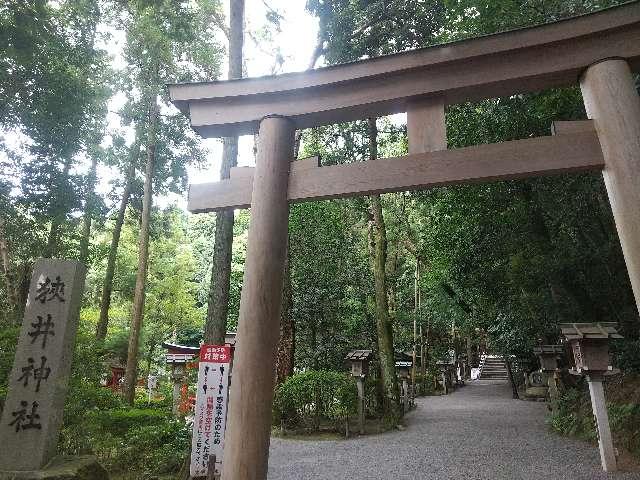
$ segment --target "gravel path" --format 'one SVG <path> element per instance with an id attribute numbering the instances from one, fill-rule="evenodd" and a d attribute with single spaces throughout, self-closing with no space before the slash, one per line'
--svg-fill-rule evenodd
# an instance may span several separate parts
<path id="1" fill-rule="evenodd" d="M 407 430 L 340 441 L 310 441 L 273 438 L 271 444 L 268 480 L 339 480 L 343 479 L 380 480 L 428 479 L 447 480 L 459 479 L 464 480 L 557 480 L 640 479 L 640 473 L 606 474 L 602 472 L 597 448 L 581 441 L 561 437 L 549 432 L 545 423 L 546 405 L 542 403 L 511 400 L 510 386 L 486 381 L 476 381 L 448 396 L 417 398 L 417 408 L 407 416 Z"/>

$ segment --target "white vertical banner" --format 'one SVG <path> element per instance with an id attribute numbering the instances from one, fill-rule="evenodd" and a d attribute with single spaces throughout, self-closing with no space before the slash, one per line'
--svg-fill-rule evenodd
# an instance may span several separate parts
<path id="1" fill-rule="evenodd" d="M 216 455 L 216 470 L 221 471 L 225 427 L 226 421 L 231 353 L 231 347 L 227 345 L 201 345 L 195 413 L 194 419 L 190 471 L 192 477 L 206 477 L 210 455 Z"/>

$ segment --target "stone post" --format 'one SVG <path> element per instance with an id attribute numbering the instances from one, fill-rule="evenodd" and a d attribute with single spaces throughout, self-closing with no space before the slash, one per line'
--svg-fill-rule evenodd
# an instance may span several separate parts
<path id="1" fill-rule="evenodd" d="M 359 427 L 359 431 L 361 435 L 365 433 L 364 422 L 365 424 L 364 399 L 365 394 L 364 387 L 364 377 L 361 376 L 356 379 L 357 384 L 358 398 L 358 409 Z"/>
<path id="2" fill-rule="evenodd" d="M 40 470 L 55 456 L 63 415 L 63 411 L 67 390 L 86 272 L 84 265 L 74 261 L 39 259 L 34 266 L 25 312 L 12 370 L 9 379 L 9 387 L 0 425 L 0 472 L 20 472 Z"/>
<path id="3" fill-rule="evenodd" d="M 403 403 L 404 413 L 407 413 L 410 409 L 410 396 L 408 384 L 408 378 L 404 377 L 402 378 L 403 398 Z"/>
<path id="4" fill-rule="evenodd" d="M 615 451 L 613 444 L 606 404 L 601 374 L 592 374 L 587 376 L 593 411 L 597 422 L 598 440 L 599 448 L 603 470 L 606 472 L 613 472 L 617 470 Z"/>

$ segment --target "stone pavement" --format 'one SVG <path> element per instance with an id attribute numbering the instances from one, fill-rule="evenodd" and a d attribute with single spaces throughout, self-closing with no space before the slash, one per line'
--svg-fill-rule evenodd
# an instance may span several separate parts
<path id="1" fill-rule="evenodd" d="M 417 408 L 407 416 L 407 430 L 346 440 L 326 441 L 313 441 L 272 438 L 271 445 L 268 480 L 335 480 L 346 479 L 379 480 L 499 480 L 559 480 L 640 479 L 640 472 L 609 474 L 602 472 L 597 447 L 581 441 L 558 436 L 550 431 L 545 423 L 547 404 L 512 400 L 510 386 L 500 382 L 475 381 L 447 396 L 417 398 Z"/>

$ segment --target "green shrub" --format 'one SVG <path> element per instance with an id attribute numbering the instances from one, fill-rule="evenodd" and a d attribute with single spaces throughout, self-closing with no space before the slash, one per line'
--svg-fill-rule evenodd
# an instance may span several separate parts
<path id="1" fill-rule="evenodd" d="M 567 435 L 574 436 L 588 440 L 592 440 L 597 439 L 597 434 L 589 397 L 587 392 L 582 389 L 576 388 L 572 388 L 565 391 L 558 400 L 557 408 L 550 418 L 550 424 L 553 429 L 562 434 Z"/>
<path id="2" fill-rule="evenodd" d="M 89 414 L 95 411 L 100 411 L 116 409 L 123 406 L 121 397 L 113 392 L 109 389 L 95 384 L 85 380 L 71 382 L 67 397 L 64 413 L 64 425 L 71 425 L 84 422 Z"/>
<path id="3" fill-rule="evenodd" d="M 124 436 L 129 432 L 137 428 L 160 425 L 167 421 L 170 413 L 161 411 L 154 409 L 121 409 L 92 412 L 89 416 L 89 420 L 103 430 L 117 436 Z"/>
<path id="4" fill-rule="evenodd" d="M 65 454 L 95 454 L 107 468 L 114 471 L 136 471 L 157 474 L 171 472 L 180 467 L 188 449 L 189 428 L 185 423 L 173 418 L 169 413 L 156 409 L 117 408 L 109 410 L 90 410 L 80 419 L 71 424 L 64 424 L 58 449 Z"/>
<path id="5" fill-rule="evenodd" d="M 595 422 L 593 417 L 589 394 L 586 390 L 577 388 L 570 388 L 559 399 L 557 411 L 551 416 L 550 424 L 553 429 L 561 434 L 574 436 L 595 442 L 597 438 L 597 432 Z M 640 405 L 636 403 L 608 403 L 607 407 L 610 424 L 615 444 L 627 450 L 636 456 L 640 458 Z"/>
<path id="6" fill-rule="evenodd" d="M 164 417 L 161 423 L 133 428 L 124 437 L 124 448 L 114 457 L 109 460 L 111 468 L 118 471 L 131 471 L 133 465 L 137 470 L 155 474 L 162 474 L 176 472 L 181 466 L 188 452 L 190 433 L 190 428 L 183 422 L 174 418 Z"/>
<path id="7" fill-rule="evenodd" d="M 322 371 L 308 371 L 296 374 L 287 379 L 276 391 L 274 405 L 274 423 L 279 426 L 282 422 L 286 425 L 292 427 L 301 427 L 318 431 L 319 427 L 328 423 L 339 429 L 346 418 L 357 412 L 357 391 L 355 383 L 352 378 L 343 372 Z"/>
<path id="8" fill-rule="evenodd" d="M 431 372 L 427 372 L 424 377 L 420 374 L 416 374 L 416 384 L 417 386 L 416 391 L 416 395 L 433 395 L 435 392 L 435 386 L 434 374 Z"/>
<path id="9" fill-rule="evenodd" d="M 8 379 L 13 363 L 14 355 L 19 333 L 19 327 L 7 327 L 5 328 L 0 328 L 0 388 L 7 386 Z"/>
<path id="10" fill-rule="evenodd" d="M 634 372 L 635 373 L 640 373 L 640 340 L 620 339 L 612 343 L 613 364 L 615 365 L 627 374 Z"/>
<path id="11" fill-rule="evenodd" d="M 637 457 L 640 457 L 640 404 L 609 404 L 608 411 L 611 427 L 618 445 L 626 449 Z"/>

